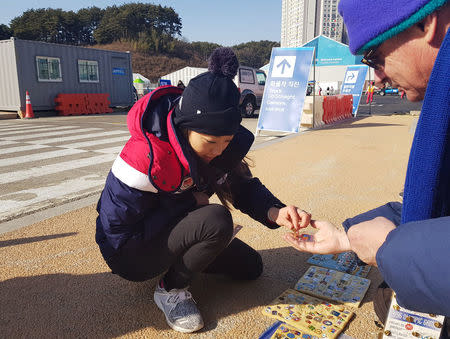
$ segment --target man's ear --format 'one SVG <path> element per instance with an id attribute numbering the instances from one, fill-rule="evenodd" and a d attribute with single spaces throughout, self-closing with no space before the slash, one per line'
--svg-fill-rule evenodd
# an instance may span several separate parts
<path id="1" fill-rule="evenodd" d="M 423 35 L 427 43 L 431 45 L 434 45 L 436 41 L 434 40 L 437 38 L 437 34 L 438 18 L 437 13 L 432 13 L 425 18 L 420 22 L 416 25 L 420 28 L 424 35 Z"/>

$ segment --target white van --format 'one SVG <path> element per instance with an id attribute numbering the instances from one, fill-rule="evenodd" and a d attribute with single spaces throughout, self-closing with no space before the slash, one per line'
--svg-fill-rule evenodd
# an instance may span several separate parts
<path id="1" fill-rule="evenodd" d="M 248 117 L 252 117 L 256 108 L 260 106 L 263 96 L 266 79 L 266 75 L 264 71 L 244 66 L 239 66 L 237 74 L 234 80 L 241 94 L 240 101 L 240 105 L 241 111 L 243 116 Z"/>

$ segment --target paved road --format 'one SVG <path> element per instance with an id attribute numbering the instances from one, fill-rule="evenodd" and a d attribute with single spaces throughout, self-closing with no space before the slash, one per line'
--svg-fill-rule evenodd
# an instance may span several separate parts
<path id="1" fill-rule="evenodd" d="M 92 194 L 100 190 L 104 183 L 106 173 L 128 137 L 126 126 L 109 123 L 90 123 L 88 119 L 78 121 L 70 118 L 64 122 L 62 117 L 27 121 L 19 120 L 5 120 L 0 122 L 0 221 L 8 220 L 22 214 L 28 214 L 35 211 Z"/>
<path id="2" fill-rule="evenodd" d="M 406 98 L 402 99 L 397 95 L 388 95 L 382 96 L 378 95 L 374 95 L 374 99 L 371 105 L 365 103 L 366 101 L 366 97 L 367 96 L 363 95 L 358 112 L 358 114 L 362 115 L 366 115 L 370 113 L 373 115 L 384 115 L 397 114 L 408 113 L 411 111 L 420 111 L 422 106 L 422 102 L 409 102 Z"/>
<path id="3" fill-rule="evenodd" d="M 29 120 L 0 120 L 0 222 L 8 221 L 22 215 L 28 214 L 67 202 L 100 193 L 112 163 L 129 137 L 125 113 L 108 115 L 100 115 L 69 117 L 52 117 Z M 280 139 L 280 134 L 270 136 L 266 135 L 257 137 L 254 147 L 262 147 L 265 143 L 275 139 Z M 243 125 L 255 132 L 257 119 L 244 119 Z"/>

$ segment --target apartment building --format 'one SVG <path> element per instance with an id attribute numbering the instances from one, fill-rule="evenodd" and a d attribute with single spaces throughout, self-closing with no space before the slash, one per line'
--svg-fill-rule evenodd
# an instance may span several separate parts
<path id="1" fill-rule="evenodd" d="M 318 23 L 320 32 L 318 35 L 323 35 L 339 42 L 342 42 L 344 27 L 343 19 L 338 12 L 338 0 L 321 0 L 316 2 L 320 3 L 320 11 L 318 11 L 319 14 L 316 22 Z"/>
<path id="2" fill-rule="evenodd" d="M 343 21 L 338 12 L 338 0 L 282 0 L 281 47 L 299 47 L 318 36 L 323 35 L 337 41 L 346 43 L 346 36 Z"/>

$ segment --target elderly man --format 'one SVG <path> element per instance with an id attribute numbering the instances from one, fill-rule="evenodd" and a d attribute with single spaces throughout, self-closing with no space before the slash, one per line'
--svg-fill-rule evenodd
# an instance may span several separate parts
<path id="1" fill-rule="evenodd" d="M 381 0 L 376 1 L 340 0 L 339 11 L 343 17 L 348 30 L 351 53 L 364 53 L 363 62 L 374 68 L 377 85 L 387 82 L 405 92 L 410 101 L 424 100 L 422 111 L 417 127 L 411 151 L 406 178 L 401 220 L 395 218 L 395 208 L 390 212 L 388 204 L 352 219 L 358 223 L 344 222 L 344 226 L 349 226 L 347 233 L 324 221 L 313 221 L 312 225 L 317 231 L 312 242 L 297 239 L 290 235 L 286 235 L 286 240 L 299 250 L 315 253 L 336 253 L 352 250 L 367 264 L 377 266 L 388 285 L 396 292 L 398 301 L 402 306 L 418 311 L 450 316 L 450 12 L 450 0 L 399 0 L 395 1 Z"/>

